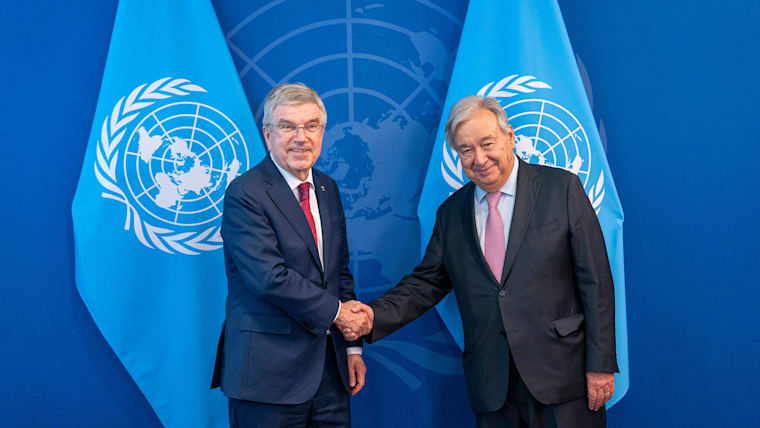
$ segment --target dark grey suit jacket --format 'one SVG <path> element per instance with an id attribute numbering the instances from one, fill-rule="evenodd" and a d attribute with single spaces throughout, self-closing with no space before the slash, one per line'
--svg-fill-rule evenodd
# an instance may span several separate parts
<path id="1" fill-rule="evenodd" d="M 614 290 L 604 239 L 595 213 L 577 176 L 560 169 L 531 165 L 518 160 L 517 193 L 502 278 L 495 279 L 484 258 L 477 237 L 474 216 L 474 184 L 469 183 L 452 195 L 439 207 L 432 236 L 421 263 L 394 288 L 370 304 L 375 313 L 374 330 L 366 337 L 369 342 L 378 340 L 418 317 L 441 300 L 450 290 L 454 290 L 463 322 L 465 345 L 463 355 L 463 364 L 471 406 L 478 413 L 498 410 L 504 403 L 507 393 L 510 353 L 523 380 L 534 397 L 542 403 L 560 403 L 586 396 L 585 371 L 617 372 L 614 324 Z"/>

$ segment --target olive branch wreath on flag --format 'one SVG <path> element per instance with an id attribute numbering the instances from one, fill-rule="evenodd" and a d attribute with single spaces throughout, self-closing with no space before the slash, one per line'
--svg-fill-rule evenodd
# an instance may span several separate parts
<path id="1" fill-rule="evenodd" d="M 171 255 L 175 252 L 191 255 L 197 255 L 202 251 L 211 251 L 221 248 L 222 242 L 219 226 L 213 226 L 201 232 L 187 232 L 177 233 L 170 229 L 155 226 L 141 219 L 138 211 L 128 200 L 124 192 L 119 185 L 116 176 L 116 165 L 119 151 L 117 147 L 121 143 L 126 132 L 126 127 L 138 116 L 140 111 L 154 104 L 156 100 L 168 99 L 174 96 L 184 96 L 194 92 L 207 92 L 204 88 L 191 83 L 186 79 L 165 77 L 148 84 L 138 85 L 129 95 L 118 100 L 111 113 L 104 118 L 96 152 L 97 160 L 94 165 L 96 178 L 107 191 L 102 192 L 102 197 L 124 203 L 126 208 L 126 216 L 124 230 L 128 230 L 132 227 L 138 240 L 148 248 L 156 248 Z"/>

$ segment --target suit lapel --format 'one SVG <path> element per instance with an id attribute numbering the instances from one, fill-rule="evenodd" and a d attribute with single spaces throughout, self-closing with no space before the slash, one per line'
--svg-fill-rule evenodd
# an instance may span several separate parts
<path id="1" fill-rule="evenodd" d="M 316 245 L 308 223 L 301 207 L 287 183 L 278 170 L 269 156 L 267 156 L 263 175 L 265 179 L 270 185 L 267 192 L 271 199 L 299 236 L 305 242 L 314 261 L 320 269 L 322 269 Z"/>
<path id="2" fill-rule="evenodd" d="M 322 234 L 323 260 L 323 264 L 326 268 L 328 266 L 327 262 L 329 242 L 331 235 L 331 220 L 329 216 L 330 210 L 330 198 L 326 188 L 325 181 L 319 171 L 313 169 L 313 177 L 315 185 L 315 192 L 318 205 Z"/>
<path id="3" fill-rule="evenodd" d="M 505 263 L 500 284 L 503 285 L 510 274 L 524 237 L 540 190 L 540 184 L 535 178 L 536 174 L 531 165 L 524 162 L 516 157 L 517 161 L 520 163 L 517 180 L 517 187 L 515 203 L 505 257 Z"/>
<path id="4" fill-rule="evenodd" d="M 493 273 L 488 265 L 480 246 L 474 214 L 475 208 L 475 185 L 469 182 L 468 189 L 464 193 L 461 205 L 463 214 L 463 233 L 468 244 L 469 250 L 477 261 L 480 267 L 486 275 L 493 279 L 494 285 L 498 286 L 498 282 Z"/>

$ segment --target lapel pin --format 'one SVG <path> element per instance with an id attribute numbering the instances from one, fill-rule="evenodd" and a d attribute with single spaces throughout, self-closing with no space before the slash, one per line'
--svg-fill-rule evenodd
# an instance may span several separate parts
<path id="1" fill-rule="evenodd" d="M 324 186 L 320 186 L 320 187 L 323 192 L 326 191 Z"/>

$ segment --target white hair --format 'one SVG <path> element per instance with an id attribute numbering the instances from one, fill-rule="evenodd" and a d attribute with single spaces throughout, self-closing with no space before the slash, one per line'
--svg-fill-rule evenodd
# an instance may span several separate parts
<path id="1" fill-rule="evenodd" d="M 477 96 L 467 96 L 458 101 L 451 109 L 445 127 L 445 134 L 446 140 L 450 147 L 456 150 L 455 137 L 457 131 L 460 125 L 470 119 L 478 110 L 483 109 L 489 110 L 496 116 L 498 125 L 504 135 L 507 135 L 509 131 L 509 122 L 506 114 L 498 101 L 494 98 Z"/>
<path id="2" fill-rule="evenodd" d="M 264 107 L 264 113 L 262 122 L 263 126 L 267 126 L 271 125 L 274 118 L 274 111 L 278 106 L 287 105 L 298 105 L 308 103 L 313 103 L 317 105 L 321 113 L 322 126 L 326 124 L 327 114 L 323 102 L 315 90 L 301 83 L 295 83 L 293 84 L 284 84 L 273 87 L 266 97 Z"/>

